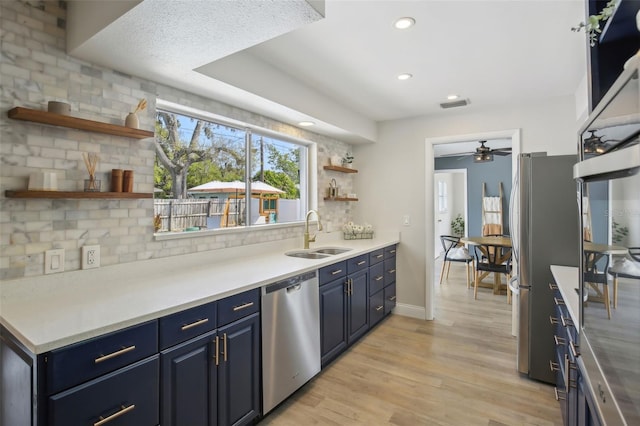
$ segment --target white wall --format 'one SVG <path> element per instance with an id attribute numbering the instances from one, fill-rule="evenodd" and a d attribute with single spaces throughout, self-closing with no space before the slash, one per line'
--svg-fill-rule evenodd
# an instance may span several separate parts
<path id="1" fill-rule="evenodd" d="M 576 152 L 577 136 L 576 107 L 573 95 L 550 100 L 544 103 L 477 109 L 472 105 L 469 109 L 449 110 L 437 116 L 427 116 L 381 123 L 379 130 L 379 142 L 371 146 L 355 146 L 355 154 L 360 172 L 355 179 L 354 185 L 358 192 L 360 201 L 355 208 L 354 217 L 364 217 L 377 228 L 401 232 L 401 243 L 399 248 L 397 284 L 399 311 L 414 314 L 421 312 L 426 319 L 426 277 L 433 277 L 432 264 L 427 266 L 427 259 L 433 258 L 433 212 L 425 210 L 425 199 L 433 196 L 432 166 L 428 167 L 430 176 L 425 176 L 425 139 L 430 138 L 498 131 L 508 129 L 521 129 L 522 152 L 546 151 L 551 155 L 571 154 Z M 402 226 L 402 217 L 405 213 L 410 215 L 412 224 L 408 227 Z"/>

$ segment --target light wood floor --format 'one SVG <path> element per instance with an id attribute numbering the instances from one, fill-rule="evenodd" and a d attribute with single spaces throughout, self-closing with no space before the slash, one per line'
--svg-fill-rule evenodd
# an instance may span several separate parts
<path id="1" fill-rule="evenodd" d="M 466 290 L 463 264 L 453 264 L 448 281 L 436 289 L 437 307 L 435 321 L 424 321 L 393 315 L 373 330 L 311 381 L 263 419 L 261 425 L 454 425 L 562 425 L 559 404 L 554 398 L 551 386 L 520 377 L 516 370 L 516 339 L 511 336 L 511 307 L 506 302 L 506 296 L 493 295 L 491 289 L 479 289 L 478 300 L 473 300 L 473 289 Z M 436 260 L 438 274 L 441 264 Z"/>

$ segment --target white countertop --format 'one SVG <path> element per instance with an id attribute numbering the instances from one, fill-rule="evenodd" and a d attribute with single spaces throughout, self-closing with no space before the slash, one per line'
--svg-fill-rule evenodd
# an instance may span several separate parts
<path id="1" fill-rule="evenodd" d="M 318 234 L 318 242 L 310 244 L 312 249 L 323 247 L 349 247 L 350 251 L 320 259 L 308 259 L 285 256 L 285 252 L 302 248 L 302 239 L 287 240 L 129 263 L 100 268 L 5 281 L 0 283 L 0 324 L 9 330 L 27 349 L 37 354 L 163 316 L 312 270 L 399 242 L 399 234 L 377 234 L 373 239 L 343 240 L 340 233 Z"/>
<path id="2" fill-rule="evenodd" d="M 579 269 L 576 267 L 569 267 L 565 266 L 551 265 L 551 271 L 555 281 L 562 296 L 572 321 L 576 326 L 576 328 L 579 332 L 579 306 L 580 296 L 576 291 L 579 287 Z"/>

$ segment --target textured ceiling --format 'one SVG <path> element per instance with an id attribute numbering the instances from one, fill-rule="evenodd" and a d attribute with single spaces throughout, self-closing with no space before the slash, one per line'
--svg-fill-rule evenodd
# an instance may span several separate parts
<path id="1" fill-rule="evenodd" d="M 555 96 L 573 95 L 585 73 L 586 46 L 584 34 L 571 32 L 570 28 L 584 19 L 584 2 L 580 0 L 474 0 L 468 1 L 326 0 L 324 20 L 303 1 L 268 0 L 214 1 L 182 0 L 145 0 L 69 53 L 85 59 L 191 91 L 295 125 L 299 120 L 312 120 L 318 124 L 312 130 L 354 143 L 376 141 L 377 122 L 417 116 L 447 114 L 460 110 L 442 110 L 439 106 L 451 92 L 471 101 L 463 110 L 471 112 L 494 106 L 529 103 Z M 400 16 L 413 16 L 417 25 L 405 31 L 394 30 L 392 23 Z M 401 72 L 410 72 L 414 77 L 407 81 L 399 81 L 394 77 Z M 79 25 L 70 18 L 67 26 Z"/>

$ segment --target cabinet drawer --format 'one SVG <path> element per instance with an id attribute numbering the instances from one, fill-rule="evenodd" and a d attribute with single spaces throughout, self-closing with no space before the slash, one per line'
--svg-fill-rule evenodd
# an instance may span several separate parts
<path id="1" fill-rule="evenodd" d="M 384 249 L 379 249 L 369 253 L 369 259 L 370 265 L 373 265 L 382 261 L 384 257 Z"/>
<path id="2" fill-rule="evenodd" d="M 259 311 L 260 305 L 260 288 L 248 291 L 232 296 L 226 298 L 218 301 L 218 326 L 220 327 L 251 314 Z"/>
<path id="3" fill-rule="evenodd" d="M 369 254 L 365 254 L 347 260 L 347 273 L 350 274 L 364 269 L 369 266 Z"/>
<path id="4" fill-rule="evenodd" d="M 149 322 L 52 351 L 47 356 L 47 394 L 50 395 L 112 371 L 158 352 L 158 328 L 156 320 Z"/>
<path id="5" fill-rule="evenodd" d="M 216 312 L 217 302 L 213 302 L 195 307 L 164 317 L 159 320 L 159 338 L 160 350 L 163 350 L 174 345 L 185 341 L 216 328 Z"/>
<path id="6" fill-rule="evenodd" d="M 396 281 L 396 261 L 395 256 L 394 258 L 385 260 L 384 263 L 384 274 L 385 276 L 384 281 L 384 285 L 386 286 Z"/>
<path id="7" fill-rule="evenodd" d="M 50 397 L 48 402 L 49 408 L 49 426 L 85 425 L 152 426 L 159 424 L 159 360 L 157 355 L 150 359 L 143 360 L 99 378 Z"/>
<path id="8" fill-rule="evenodd" d="M 397 245 L 393 245 L 384 248 L 384 259 L 396 258 L 395 257 L 396 255 Z"/>
<path id="9" fill-rule="evenodd" d="M 384 287 L 384 267 L 383 263 L 378 263 L 370 267 L 370 278 L 369 295 L 373 295 L 379 291 Z"/>
<path id="10" fill-rule="evenodd" d="M 396 305 L 396 284 L 392 282 L 392 284 L 384 288 L 384 302 L 385 310 L 384 308 L 385 315 L 390 314 L 393 309 Z"/>
<path id="11" fill-rule="evenodd" d="M 323 285 L 333 281 L 339 278 L 346 276 L 347 270 L 347 261 L 343 261 L 321 268 L 319 271 L 319 284 Z"/>
<path id="12" fill-rule="evenodd" d="M 385 304 L 383 292 L 380 291 L 375 294 L 369 298 L 369 311 L 370 325 L 371 327 L 378 323 L 385 315 Z"/>

